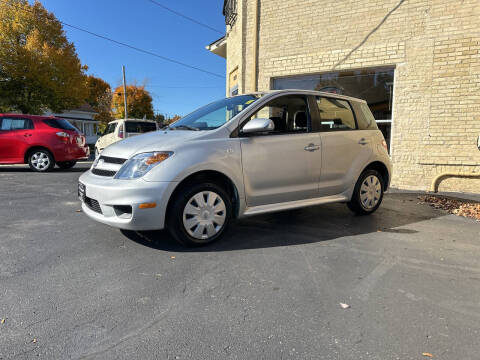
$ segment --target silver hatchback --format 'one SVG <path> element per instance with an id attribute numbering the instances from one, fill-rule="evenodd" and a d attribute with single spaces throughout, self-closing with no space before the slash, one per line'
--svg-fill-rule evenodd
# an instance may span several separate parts
<path id="1" fill-rule="evenodd" d="M 211 103 L 193 112 L 162 130 L 127 139 L 109 146 L 95 160 L 90 170 L 79 178 L 79 194 L 84 212 L 94 220 L 122 229 L 137 230 L 153 230 L 166 228 L 176 240 L 186 245 L 202 245 L 221 238 L 233 218 L 335 202 L 344 202 L 355 214 L 366 215 L 373 213 L 380 205 L 391 178 L 392 168 L 385 141 L 365 101 L 328 93 L 299 90 L 283 90 L 234 96 Z"/>

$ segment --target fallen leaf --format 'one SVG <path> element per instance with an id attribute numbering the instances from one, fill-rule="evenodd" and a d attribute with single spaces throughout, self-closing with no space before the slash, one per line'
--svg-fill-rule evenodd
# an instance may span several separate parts
<path id="1" fill-rule="evenodd" d="M 0 324 L 4 324 L 5 322 L 5 318 L 3 318 L 0 320 Z"/>
<path id="2" fill-rule="evenodd" d="M 78 213 L 83 212 L 81 211 L 83 210 L 79 209 L 75 211 Z"/>
<path id="3" fill-rule="evenodd" d="M 32 341 L 32 343 L 36 343 L 37 341 L 37 340 L 35 337 Z"/>
<path id="4" fill-rule="evenodd" d="M 346 309 L 350 308 L 350 305 L 349 305 L 345 303 L 340 303 L 340 307 L 341 305 L 342 309 Z"/>
<path id="5" fill-rule="evenodd" d="M 175 256 L 171 256 L 171 259 L 175 259 L 176 257 Z"/>
<path id="6" fill-rule="evenodd" d="M 423 355 L 423 356 L 432 358 L 433 356 L 431 353 L 425 352 L 421 354 Z"/>

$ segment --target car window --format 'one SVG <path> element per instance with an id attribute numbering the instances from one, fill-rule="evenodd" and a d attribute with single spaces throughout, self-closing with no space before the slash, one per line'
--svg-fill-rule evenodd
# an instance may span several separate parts
<path id="1" fill-rule="evenodd" d="M 9 118 L 3 118 L 1 119 L 0 120 L 0 130 L 4 131 L 21 130 L 32 129 L 34 128 L 32 119 Z"/>
<path id="2" fill-rule="evenodd" d="M 115 131 L 117 124 L 118 123 L 110 123 L 109 125 L 108 123 L 107 129 L 106 127 L 105 133 L 104 135 L 112 133 Z"/>
<path id="3" fill-rule="evenodd" d="M 377 127 L 376 121 L 370 109 L 366 103 L 356 102 L 351 102 L 357 115 L 357 119 L 358 125 L 360 130 L 378 130 L 378 125 Z"/>
<path id="4" fill-rule="evenodd" d="M 138 122 L 128 121 L 125 123 L 126 127 L 126 132 L 129 133 L 143 133 L 147 132 L 156 131 L 157 129 L 156 125 L 155 123 L 143 122 Z"/>
<path id="5" fill-rule="evenodd" d="M 268 133 L 271 134 L 279 134 L 308 132 L 309 111 L 306 97 L 297 95 L 292 96 L 282 96 L 271 101 L 250 117 L 250 120 L 256 118 L 262 118 L 271 119 L 274 124 L 274 130 Z"/>
<path id="6" fill-rule="evenodd" d="M 52 118 L 50 119 L 44 119 L 43 122 L 50 127 L 59 129 L 76 131 L 80 131 L 67 120 L 59 118 Z"/>
<path id="7" fill-rule="evenodd" d="M 316 103 L 318 107 L 319 115 L 319 119 L 317 119 L 313 122 L 312 127 L 313 131 L 337 131 L 354 130 L 356 129 L 355 118 L 348 101 L 334 98 L 317 96 L 316 99 Z"/>

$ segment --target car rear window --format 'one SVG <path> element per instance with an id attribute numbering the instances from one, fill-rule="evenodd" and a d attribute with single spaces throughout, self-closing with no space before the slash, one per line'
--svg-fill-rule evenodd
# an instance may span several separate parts
<path id="1" fill-rule="evenodd" d="M 133 122 L 129 121 L 125 123 L 127 133 L 143 133 L 157 130 L 156 124 L 155 123 L 143 122 Z"/>
<path id="2" fill-rule="evenodd" d="M 44 119 L 43 122 L 47 125 L 53 128 L 75 131 L 79 132 L 79 130 L 69 122 L 67 120 L 58 118 L 54 118 L 52 119 Z"/>

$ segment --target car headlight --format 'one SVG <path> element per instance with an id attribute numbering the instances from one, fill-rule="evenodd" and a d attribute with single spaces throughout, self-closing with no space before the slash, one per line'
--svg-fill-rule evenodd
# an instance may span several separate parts
<path id="1" fill-rule="evenodd" d="M 141 153 L 134 156 L 128 160 L 124 164 L 120 169 L 115 176 L 115 179 L 134 179 L 139 178 L 143 176 L 153 168 L 168 158 L 173 155 L 173 152 L 150 152 L 148 153 Z"/>

